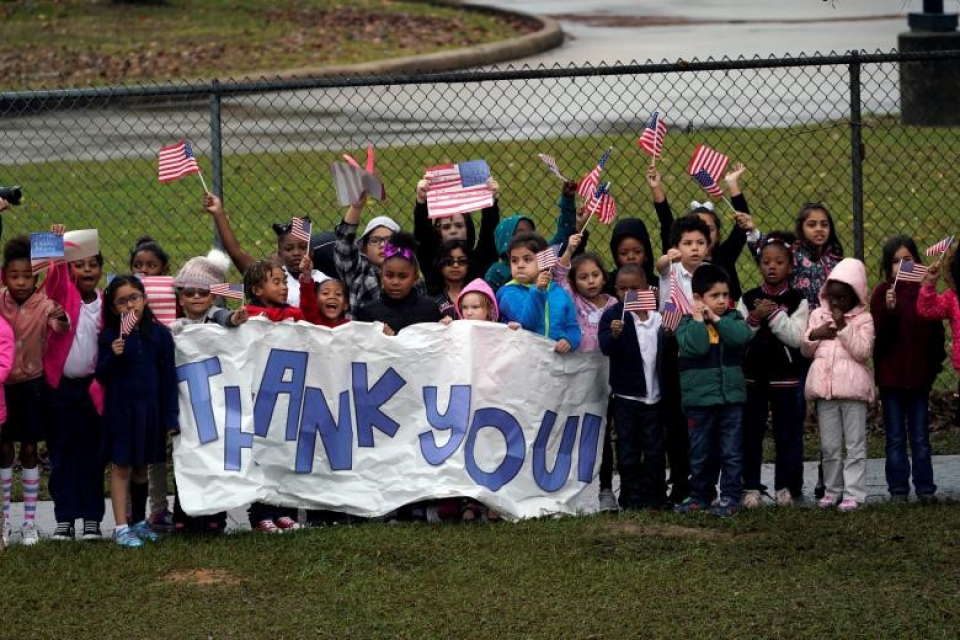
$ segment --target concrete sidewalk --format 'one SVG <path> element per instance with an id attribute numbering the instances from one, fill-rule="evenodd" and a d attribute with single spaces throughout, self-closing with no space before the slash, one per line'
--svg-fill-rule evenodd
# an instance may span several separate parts
<path id="1" fill-rule="evenodd" d="M 945 455 L 933 457 L 934 477 L 938 488 L 937 495 L 942 499 L 960 500 L 960 455 Z M 867 466 L 867 479 L 868 503 L 882 502 L 888 499 L 884 468 L 885 459 L 869 459 Z M 49 538 L 56 526 L 52 501 L 43 501 L 38 504 L 37 515 L 37 524 L 42 540 Z M 598 486 L 596 482 L 582 493 L 578 507 L 585 514 L 595 513 L 598 508 L 597 502 Z M 250 530 L 245 508 L 228 511 L 227 532 Z M 812 492 L 817 480 L 817 462 L 806 462 L 804 470 L 804 489 L 808 497 L 812 497 Z M 11 521 L 14 526 L 14 533 L 10 544 L 15 545 L 20 543 L 19 526 L 23 517 L 23 503 L 19 502 L 13 505 Z M 106 515 L 102 524 L 102 530 L 107 538 L 113 532 L 114 524 L 110 501 L 106 500 Z M 768 486 L 773 486 L 773 464 L 764 464 L 762 472 L 762 482 Z M 614 476 L 614 490 L 618 489 L 618 478 Z"/>

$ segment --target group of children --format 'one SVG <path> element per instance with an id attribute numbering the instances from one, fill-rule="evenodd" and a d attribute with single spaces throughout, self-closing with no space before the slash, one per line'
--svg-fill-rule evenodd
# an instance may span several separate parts
<path id="1" fill-rule="evenodd" d="M 950 260 L 949 290 L 938 295 L 939 264 L 930 267 L 922 284 L 897 279 L 901 260 L 922 261 L 913 239 L 895 236 L 882 249 L 883 280 L 869 296 L 865 264 L 844 256 L 830 213 L 821 202 L 802 206 L 793 232 L 758 233 L 739 185 L 742 164 L 725 176 L 735 213 L 725 238 L 724 220 L 710 203 L 692 203 L 689 213 L 674 219 L 656 168 L 646 172 L 660 228 L 661 248 L 656 257 L 646 225 L 638 218 L 619 219 L 611 233 L 612 272 L 598 253 L 589 250 L 588 213 L 576 204 L 576 183 L 563 184 L 555 235 L 548 241 L 538 234 L 532 217 L 522 213 L 501 219 L 497 202 L 481 212 L 479 233 L 470 214 L 430 220 L 424 183 L 418 184 L 412 235 L 387 216 L 373 218 L 359 232 L 365 197 L 350 207 L 334 231 L 305 241 L 290 224 L 275 224 L 276 253 L 257 260 L 240 246 L 218 197 L 206 194 L 202 206 L 213 218 L 225 251 L 191 259 L 174 275 L 178 319 L 167 327 L 154 317 L 141 277 L 170 274 L 169 256 L 155 241 L 145 238 L 130 252 L 130 274 L 114 276 L 101 293 L 102 255 L 48 268 L 40 283 L 32 268 L 27 238 L 14 238 L 4 245 L 0 333 L 0 375 L 6 401 L 0 404 L 0 479 L 3 489 L 4 538 L 11 536 L 10 506 L 15 443 L 19 443 L 25 512 L 21 533 L 25 545 L 38 541 L 34 518 L 39 485 L 37 442 L 46 440 L 51 462 L 50 487 L 57 523 L 54 539 L 82 538 L 101 538 L 103 465 L 109 462 L 116 543 L 135 548 L 176 527 L 222 530 L 222 517 L 196 521 L 167 509 L 167 439 L 180 428 L 173 340 L 185 325 L 206 323 L 235 328 L 254 316 L 334 327 L 351 320 L 380 322 L 389 336 L 421 322 L 479 321 L 504 323 L 548 337 L 557 353 L 600 351 L 609 359 L 610 399 L 600 475 L 600 509 L 666 508 L 726 515 L 762 504 L 760 473 L 763 440 L 769 424 L 776 447 L 774 502 L 784 507 L 803 499 L 803 435 L 806 401 L 815 401 L 820 431 L 824 489 L 817 505 L 851 511 L 865 502 L 866 414 L 878 384 L 887 437 L 887 479 L 892 500 L 907 500 L 911 476 L 919 500 L 935 500 L 928 433 L 929 394 L 944 357 L 944 318 L 960 331 L 960 313 L 956 293 L 960 261 Z M 296 510 L 258 503 L 249 508 L 252 529 L 271 533 L 299 528 Z M 405 517 L 496 518 L 473 502 L 444 501 L 403 510 Z M 223 282 L 231 260 L 243 274 L 245 305 L 235 312 L 222 308 L 210 288 Z M 763 284 L 743 293 L 736 264 L 745 248 L 755 256 Z M 657 289 L 657 311 L 625 304 L 631 293 Z M 541 270 L 536 256 L 551 246 L 558 255 L 557 264 Z M 619 499 L 612 492 L 613 434 L 621 483 Z M 308 512 L 308 523 L 338 522 L 339 514 Z M 684 313 L 679 323 L 667 321 L 678 301 Z M 953 365 L 960 370 L 960 341 L 953 341 Z"/>

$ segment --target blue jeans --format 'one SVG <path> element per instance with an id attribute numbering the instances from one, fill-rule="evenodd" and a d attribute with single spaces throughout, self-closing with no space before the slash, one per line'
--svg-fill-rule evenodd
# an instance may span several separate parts
<path id="1" fill-rule="evenodd" d="M 688 423 L 691 497 L 703 504 L 708 502 L 711 487 L 716 484 L 716 469 L 720 470 L 720 496 L 738 505 L 741 497 L 743 465 L 742 460 L 742 432 L 743 404 L 728 404 L 703 407 L 687 407 L 685 411 Z"/>
<path id="2" fill-rule="evenodd" d="M 666 500 L 664 449 L 665 434 L 660 404 L 648 405 L 638 401 L 613 396 L 609 404 L 617 436 L 617 454 L 618 468 L 621 481 L 619 503 L 622 509 L 638 509 L 663 506 Z"/>
<path id="3" fill-rule="evenodd" d="M 913 484 L 917 495 L 933 495 L 936 491 L 936 486 L 933 482 L 933 475 L 929 437 L 929 391 L 899 390 L 882 386 L 880 393 L 886 436 L 886 478 L 889 492 L 893 495 L 908 495 L 910 487 L 911 464 L 907 454 L 907 442 L 909 438 L 913 466 Z"/>
<path id="4" fill-rule="evenodd" d="M 761 490 L 760 476 L 761 472 L 763 442 L 767 429 L 768 413 L 772 413 L 771 425 L 775 444 L 775 469 L 774 488 L 778 490 L 787 488 L 794 497 L 801 496 L 803 480 L 803 420 L 797 410 L 798 396 L 802 397 L 802 391 L 796 387 L 775 387 L 751 384 L 747 388 L 747 403 L 744 409 L 743 452 L 743 489 Z"/>

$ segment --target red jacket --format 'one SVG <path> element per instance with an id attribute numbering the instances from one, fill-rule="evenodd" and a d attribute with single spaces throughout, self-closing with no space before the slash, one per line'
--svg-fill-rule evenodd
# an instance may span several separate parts
<path id="1" fill-rule="evenodd" d="M 313 282 L 300 284 L 300 308 L 287 305 L 280 307 L 267 307 L 250 304 L 244 306 L 251 317 L 264 316 L 274 322 L 281 322 L 286 320 L 305 321 L 319 325 L 326 324 L 320 313 L 313 287 Z"/>
<path id="2" fill-rule="evenodd" d="M 875 380 L 878 386 L 904 390 L 929 390 L 941 369 L 945 354 L 944 344 L 945 340 L 944 330 L 941 322 L 924 318 L 919 315 L 917 305 L 920 288 L 920 283 L 898 281 L 895 289 L 896 305 L 892 311 L 886 307 L 886 295 L 892 284 L 888 282 L 880 283 L 874 290 L 870 304 L 875 326 L 874 364 Z"/>

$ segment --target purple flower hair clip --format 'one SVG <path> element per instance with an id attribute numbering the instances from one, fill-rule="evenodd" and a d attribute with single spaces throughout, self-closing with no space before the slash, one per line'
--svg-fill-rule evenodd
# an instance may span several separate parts
<path id="1" fill-rule="evenodd" d="M 411 263 L 415 263 L 414 253 L 412 249 L 408 248 L 397 247 L 388 240 L 384 244 L 384 259 L 395 257 L 399 257 L 405 259 Z"/>

